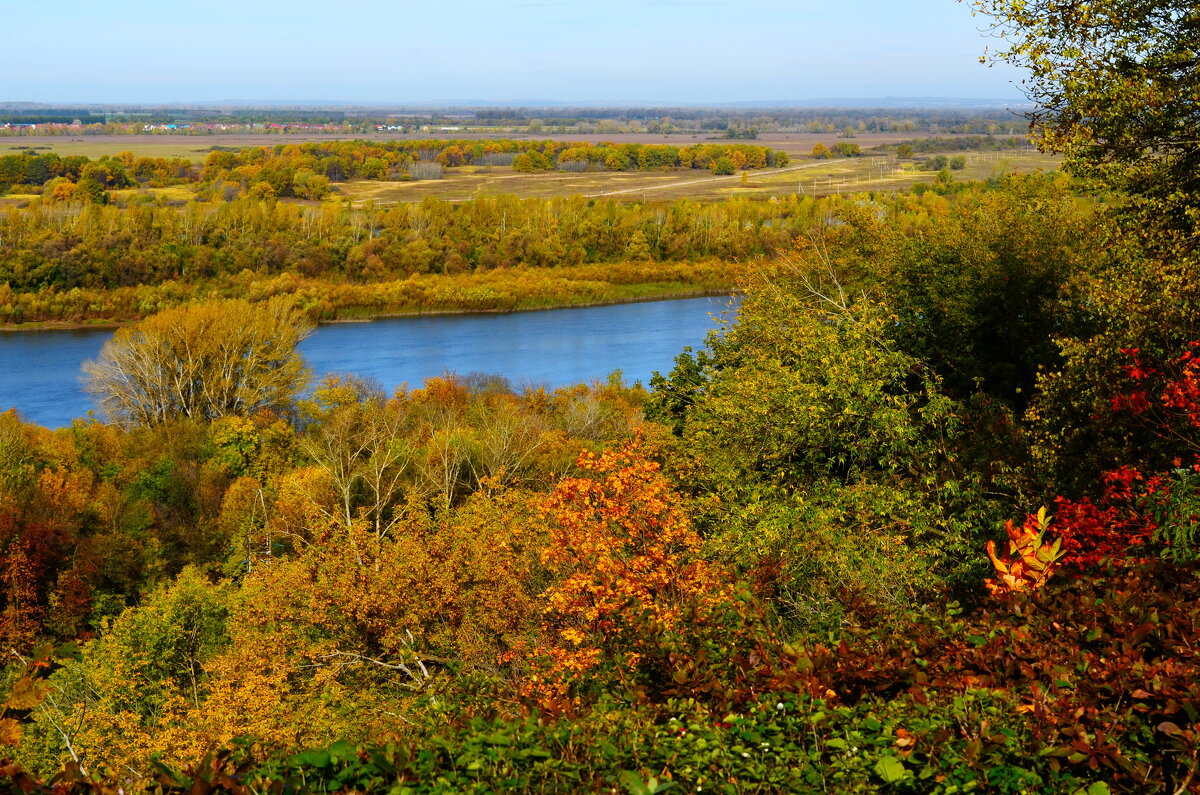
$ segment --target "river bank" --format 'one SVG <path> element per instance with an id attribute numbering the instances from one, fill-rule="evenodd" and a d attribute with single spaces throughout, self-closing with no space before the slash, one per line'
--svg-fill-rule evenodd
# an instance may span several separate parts
<path id="1" fill-rule="evenodd" d="M 25 331 L 114 329 L 170 307 L 233 299 L 264 301 L 279 295 L 291 295 L 315 323 L 370 321 L 379 318 L 468 314 L 498 314 L 690 298 L 736 293 L 749 268 L 743 263 L 709 260 L 683 263 L 631 262 L 578 265 L 551 269 L 517 268 L 458 274 L 424 274 L 383 282 L 351 283 L 309 278 L 287 273 L 270 276 L 245 273 L 228 280 L 190 284 L 175 282 L 109 290 L 76 288 L 62 292 L 17 293 L 0 289 L 0 331 Z"/>
<path id="2" fill-rule="evenodd" d="M 657 293 L 652 292 L 642 296 L 579 303 L 565 302 L 553 304 L 521 306 L 503 309 L 426 309 L 374 312 L 362 315 L 352 314 L 352 309 L 343 316 L 315 321 L 318 326 L 363 323 L 396 318 L 429 317 L 467 315 L 487 315 L 589 308 L 652 302 L 741 295 L 741 288 L 681 291 Z M 0 325 L 0 332 L 72 331 L 113 330 L 136 323 L 137 320 L 114 321 L 99 320 L 86 322 L 40 322 Z"/>

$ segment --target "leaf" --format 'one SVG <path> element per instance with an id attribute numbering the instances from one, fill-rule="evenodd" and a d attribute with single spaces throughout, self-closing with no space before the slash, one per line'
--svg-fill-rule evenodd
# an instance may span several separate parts
<path id="1" fill-rule="evenodd" d="M 622 770 L 618 772 L 618 780 L 624 789 L 631 795 L 651 795 L 652 792 L 642 780 L 639 774 L 628 770 Z"/>
<path id="2" fill-rule="evenodd" d="M 330 754 L 326 750 L 314 749 L 298 754 L 292 758 L 291 763 L 296 766 L 309 766 L 317 768 L 324 768 L 329 766 L 331 762 Z"/>
<path id="3" fill-rule="evenodd" d="M 883 756 L 876 763 L 874 767 L 874 772 L 888 784 L 895 783 L 908 777 L 910 773 L 896 757 L 890 756 Z"/>
<path id="4" fill-rule="evenodd" d="M 20 710 L 30 710 L 42 702 L 49 691 L 50 684 L 44 681 L 40 682 L 26 676 L 18 680 L 13 687 L 11 694 L 5 704 L 9 708 Z"/>
<path id="5" fill-rule="evenodd" d="M 0 718 L 0 746 L 16 746 L 20 744 L 21 736 L 21 728 L 19 723 L 15 720 L 11 718 Z"/>

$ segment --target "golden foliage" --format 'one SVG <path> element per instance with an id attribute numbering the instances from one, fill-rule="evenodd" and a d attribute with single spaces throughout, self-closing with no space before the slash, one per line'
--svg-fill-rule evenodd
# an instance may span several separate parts
<path id="1" fill-rule="evenodd" d="M 655 642 L 632 627 L 635 622 L 667 635 L 682 631 L 688 622 L 703 621 L 714 608 L 729 601 L 733 590 L 724 571 L 698 557 L 701 540 L 657 463 L 646 459 L 637 439 L 621 448 L 597 454 L 584 453 L 576 463 L 589 476 L 565 479 L 545 502 L 544 515 L 549 521 L 549 539 L 541 558 L 555 580 L 543 595 L 546 601 L 542 619 L 543 646 L 537 650 L 525 693 L 547 710 L 568 710 L 577 703 L 576 684 L 594 674 L 603 663 L 619 671 L 632 671 L 642 662 L 646 644 Z"/>
<path id="2" fill-rule="evenodd" d="M 297 553 L 289 558 L 258 557 L 244 581 L 230 620 L 231 645 L 209 665 L 210 695 L 180 723 L 206 742 L 220 744 L 242 735 L 253 735 L 263 747 L 293 750 L 338 739 L 399 738 L 424 697 L 453 686 L 447 667 L 499 672 L 498 661 L 527 634 L 534 619 L 540 542 L 533 540 L 535 502 L 525 493 L 496 488 L 478 493 L 453 512 L 433 519 L 422 505 L 400 506 L 399 518 L 388 537 L 380 537 L 366 518 L 359 516 L 347 528 L 338 518 L 310 519 L 306 540 L 296 539 Z"/>

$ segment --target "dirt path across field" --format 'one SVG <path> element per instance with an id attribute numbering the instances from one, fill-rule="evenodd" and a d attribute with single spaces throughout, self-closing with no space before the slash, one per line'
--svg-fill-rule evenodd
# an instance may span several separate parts
<path id="1" fill-rule="evenodd" d="M 601 197 L 680 187 L 742 178 L 740 173 L 734 175 L 712 176 L 693 180 L 668 182 L 657 185 L 649 185 L 623 189 L 586 194 L 587 197 Z M 829 162 L 824 160 L 771 170 L 756 170 L 752 173 L 755 178 L 764 178 L 787 172 L 823 166 L 827 166 Z"/>

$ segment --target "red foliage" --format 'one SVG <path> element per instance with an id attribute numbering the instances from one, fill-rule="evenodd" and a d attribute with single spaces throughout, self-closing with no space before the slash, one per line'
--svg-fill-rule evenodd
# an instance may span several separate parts
<path id="1" fill-rule="evenodd" d="M 57 602 L 54 618 L 75 619 L 86 612 L 90 596 L 88 586 L 73 575 L 60 578 L 60 569 L 70 569 L 77 574 L 81 571 L 78 561 L 72 561 L 72 553 L 78 540 L 81 518 L 92 483 L 90 475 L 75 473 L 59 468 L 43 470 L 21 499 L 0 491 L 0 639 L 5 645 L 21 649 L 30 648 L 43 631 L 51 601 Z M 66 586 L 69 593 L 51 596 L 56 584 Z"/>
<path id="2" fill-rule="evenodd" d="M 1200 583 L 1196 568 L 1155 562 L 1125 566 L 1099 566 L 1084 577 L 1053 579 L 1043 589 L 1006 594 L 965 620 L 917 621 L 883 635 L 869 628 L 851 631 L 839 647 L 797 651 L 790 685 L 844 704 L 866 698 L 908 698 L 927 704 L 934 695 L 990 688 L 1012 695 L 1031 732 L 1031 749 L 1050 759 L 1050 767 L 1079 776 L 1107 779 L 1112 792 L 1200 792 L 1197 764 L 1200 754 Z"/>
<path id="3" fill-rule="evenodd" d="M 1098 504 L 1087 498 L 1073 500 L 1060 496 L 1055 499 L 1056 526 L 1065 553 L 1064 561 L 1083 570 L 1105 559 L 1119 561 L 1138 556 L 1159 527 L 1158 516 L 1171 499 L 1171 479 L 1164 474 L 1146 475 L 1134 466 L 1121 466 L 1103 473 L 1105 490 Z M 1159 437 L 1179 447 L 1181 455 L 1172 462 L 1176 468 L 1183 466 L 1183 452 L 1200 450 L 1200 443 L 1192 429 L 1200 429 L 1200 341 L 1192 341 L 1181 355 L 1155 365 L 1140 348 L 1125 348 L 1120 351 L 1130 359 L 1123 369 L 1130 388 L 1112 399 L 1113 412 L 1128 411 L 1135 415 Z M 1192 468 L 1200 472 L 1200 463 L 1195 463 Z"/>
<path id="4" fill-rule="evenodd" d="M 1181 371 L 1175 379 L 1168 381 L 1163 390 L 1161 399 L 1164 407 L 1174 409 L 1184 416 L 1192 427 L 1200 428 L 1200 341 L 1191 341 L 1189 345 L 1189 350 L 1182 354 L 1176 362 L 1181 366 Z"/>
<path id="5" fill-rule="evenodd" d="M 1124 560 L 1135 550 L 1148 542 L 1157 526 L 1152 516 L 1147 515 L 1141 506 L 1143 494 L 1151 494 L 1166 487 L 1158 475 L 1147 480 L 1136 469 L 1123 467 L 1104 473 L 1106 488 L 1099 505 L 1086 498 L 1074 502 L 1062 496 L 1056 498 L 1057 527 L 1065 553 L 1064 562 L 1083 570 L 1105 559 Z"/>
<path id="6" fill-rule="evenodd" d="M 1156 366 L 1147 361 L 1146 355 L 1139 348 L 1123 348 L 1120 352 L 1129 357 L 1129 363 L 1122 368 L 1130 383 L 1128 392 L 1118 394 L 1110 401 L 1113 412 L 1128 411 L 1134 414 L 1158 436 L 1195 451 L 1200 451 L 1200 441 L 1193 433 L 1194 429 L 1200 429 L 1200 340 L 1188 342 L 1183 353 Z"/>

